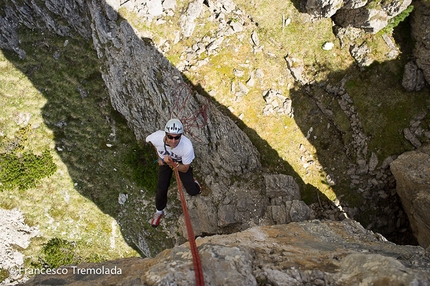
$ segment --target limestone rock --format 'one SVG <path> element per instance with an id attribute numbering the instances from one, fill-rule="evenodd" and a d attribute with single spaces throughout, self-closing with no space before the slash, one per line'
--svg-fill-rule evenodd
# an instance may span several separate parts
<path id="1" fill-rule="evenodd" d="M 257 32 L 255 31 L 253 31 L 251 35 L 251 37 L 252 41 L 255 46 L 259 46 L 260 44 L 259 38 Z"/>
<path id="2" fill-rule="evenodd" d="M 421 143 L 419 140 L 411 130 L 410 128 L 405 128 L 403 131 L 404 136 L 413 146 L 417 148 L 421 147 L 422 144 Z"/>
<path id="3" fill-rule="evenodd" d="M 317 18 L 329 18 L 335 14 L 337 10 L 341 8 L 343 5 L 343 0 L 333 0 L 329 1 L 321 0 L 306 0 L 305 5 L 306 12 Z"/>
<path id="4" fill-rule="evenodd" d="M 181 16 L 181 28 L 182 32 L 185 37 L 190 37 L 192 34 L 195 28 L 195 21 L 196 19 L 200 14 L 202 10 L 203 6 L 203 1 L 201 0 L 194 0 L 196 1 L 190 3 L 185 14 Z"/>
<path id="5" fill-rule="evenodd" d="M 338 25 L 345 28 L 350 26 L 362 29 L 371 33 L 376 33 L 386 26 L 388 24 L 388 20 L 394 17 L 406 9 L 411 4 L 411 0 L 406 1 L 391 1 L 378 4 L 373 1 L 345 1 L 341 7 L 336 6 L 338 3 L 333 3 L 331 9 L 336 11 L 329 16 L 329 17 L 333 16 L 334 22 Z M 314 6 L 313 11 L 320 11 L 313 14 L 321 13 L 321 11 L 331 10 L 326 7 L 326 3 L 323 1 L 319 1 L 319 9 Z"/>
<path id="6" fill-rule="evenodd" d="M 402 205 L 410 220 L 412 230 L 420 245 L 426 247 L 430 247 L 430 191 L 430 146 L 426 145 L 416 150 L 404 153 L 390 164 L 390 168 L 396 180 L 396 190 L 401 199 Z"/>
<path id="7" fill-rule="evenodd" d="M 277 175 L 269 174 L 264 175 L 265 181 L 266 195 L 270 200 L 270 204 L 267 208 L 271 222 L 277 224 L 283 224 L 291 222 L 295 222 L 308 220 L 310 216 L 310 209 L 301 199 L 299 188 L 293 177 L 281 174 Z"/>
<path id="8" fill-rule="evenodd" d="M 373 61 L 369 56 L 370 53 L 371 55 L 371 49 L 367 46 L 366 42 L 365 42 L 360 45 L 353 45 L 350 47 L 350 51 L 351 55 L 356 61 L 359 67 L 365 67 L 370 65 Z"/>
<path id="9" fill-rule="evenodd" d="M 9 272 L 10 276 L 4 280 L 0 280 L 0 285 L 9 285 L 10 282 L 20 280 L 19 269 L 24 266 L 25 255 L 20 252 L 28 247 L 31 239 L 40 235 L 41 234 L 38 227 L 32 227 L 26 224 L 24 217 L 21 211 L 17 209 L 8 210 L 0 208 L 0 270 Z"/>
<path id="10" fill-rule="evenodd" d="M 419 91 L 424 87 L 425 83 L 423 72 L 422 72 L 412 60 L 405 65 L 405 68 L 402 81 L 402 86 L 408 91 Z"/>
<path id="11" fill-rule="evenodd" d="M 295 80 L 296 81 L 300 84 L 304 85 L 308 83 L 309 81 L 305 76 L 305 69 L 303 60 L 287 55 L 285 58 L 287 65 L 288 69 Z"/>
<path id="12" fill-rule="evenodd" d="M 245 231 L 228 235 L 218 235 L 200 238 L 196 240 L 206 285 L 261 285 L 262 280 L 267 285 L 375 285 L 379 283 L 386 285 L 428 285 L 430 281 L 430 260 L 423 248 L 418 246 L 402 246 L 381 240 L 379 235 L 366 230 L 358 223 L 352 220 L 347 219 L 341 222 L 326 221 L 322 222 L 317 220 L 290 224 L 250 228 Z M 154 258 L 131 258 L 97 264 L 86 264 L 69 267 L 67 275 L 37 275 L 24 285 L 62 285 L 87 286 L 90 280 L 92 285 L 194 285 L 195 281 L 192 258 L 188 244 L 183 244 L 172 249 L 166 250 Z M 88 269 L 93 272 L 104 269 L 117 274 L 76 274 Z"/>
<path id="13" fill-rule="evenodd" d="M 414 3 L 414 10 L 411 15 L 411 23 L 412 35 L 416 43 L 415 45 L 414 52 L 415 61 L 417 66 L 423 73 L 425 80 L 429 85 L 430 81 L 430 17 L 430 3 L 425 1 L 418 1 Z"/>
<path id="14" fill-rule="evenodd" d="M 365 6 L 368 2 L 367 0 L 346 0 L 343 7 L 345 9 L 356 9 Z"/>
<path id="15" fill-rule="evenodd" d="M 265 116 L 278 114 L 279 115 L 287 115 L 290 117 L 294 117 L 294 110 L 292 104 L 292 100 L 284 96 L 280 91 L 271 89 L 263 92 L 263 97 L 267 105 L 263 109 L 263 114 Z"/>
<path id="16" fill-rule="evenodd" d="M 288 201 L 295 200 L 300 200 L 300 191 L 298 186 L 293 177 L 285 175 L 279 174 L 281 175 L 265 175 L 266 195 L 270 198 L 281 197 L 285 197 Z"/>

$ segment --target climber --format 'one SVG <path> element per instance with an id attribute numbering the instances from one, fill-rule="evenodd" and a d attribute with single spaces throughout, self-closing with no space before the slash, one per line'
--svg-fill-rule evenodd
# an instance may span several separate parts
<path id="1" fill-rule="evenodd" d="M 164 131 L 159 130 L 146 137 L 146 142 L 150 143 L 156 148 L 158 156 L 158 182 L 155 201 L 156 205 L 156 211 L 150 222 L 153 227 L 157 227 L 163 215 L 163 211 L 167 204 L 167 195 L 173 171 L 176 168 L 179 172 L 180 179 L 185 189 L 189 195 L 194 196 L 201 194 L 202 190 L 200 185 L 193 176 L 193 170 L 190 165 L 195 157 L 192 143 L 187 137 L 183 135 L 183 126 L 180 120 L 176 119 L 172 119 L 167 122 Z"/>

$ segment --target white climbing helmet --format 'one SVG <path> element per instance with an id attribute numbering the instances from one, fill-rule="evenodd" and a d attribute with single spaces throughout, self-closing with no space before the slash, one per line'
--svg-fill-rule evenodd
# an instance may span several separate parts
<path id="1" fill-rule="evenodd" d="M 182 134 L 183 132 L 183 126 L 180 120 L 176 119 L 171 119 L 166 123 L 165 130 L 166 133 L 175 134 Z"/>

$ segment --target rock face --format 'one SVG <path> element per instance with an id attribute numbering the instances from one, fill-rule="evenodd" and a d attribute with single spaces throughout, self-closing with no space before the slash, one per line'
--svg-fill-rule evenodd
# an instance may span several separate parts
<path id="1" fill-rule="evenodd" d="M 24 217 L 20 210 L 16 209 L 8 210 L 0 208 L 0 270 L 7 269 L 15 269 L 24 264 L 25 256 L 17 249 L 27 249 L 32 238 L 41 235 L 37 227 L 31 227 L 26 224 Z M 11 272 L 9 278 L 4 281 L 0 281 L 0 285 L 5 285 L 10 282 L 19 279 L 19 273 Z"/>
<path id="2" fill-rule="evenodd" d="M 341 27 L 352 27 L 359 28 L 372 33 L 376 33 L 388 24 L 388 20 L 396 16 L 406 9 L 411 4 L 412 0 L 400 1 L 395 0 L 391 1 L 380 2 L 374 1 L 326 1 L 322 0 L 316 1 L 312 0 L 308 0 L 303 3 L 304 9 L 307 13 L 319 18 L 326 18 L 333 17 L 334 22 Z"/>
<path id="3" fill-rule="evenodd" d="M 254 227 L 242 232 L 229 235 L 218 235 L 196 239 L 206 285 L 381 285 L 428 285 L 430 281 L 430 260 L 424 249 L 418 246 L 397 246 L 384 240 L 375 233 L 366 230 L 359 224 L 351 219 L 340 222 L 324 222 L 316 220 L 312 221 L 264 227 Z M 157 257 L 150 259 L 131 258 L 99 264 L 85 264 L 66 268 L 64 275 L 37 275 L 24 285 L 89 285 L 164 285 L 194 285 L 195 281 L 192 258 L 188 245 L 184 244 L 162 252 Z M 105 274 L 93 274 L 97 272 Z"/>
<path id="4" fill-rule="evenodd" d="M 401 199 L 404 208 L 409 218 L 413 232 L 418 241 L 421 246 L 426 248 L 430 246 L 430 219 L 429 215 L 430 211 L 430 146 L 424 146 L 419 149 L 402 154 L 394 161 L 390 164 L 390 168 L 396 179 L 397 186 L 396 190 Z"/>
<path id="5" fill-rule="evenodd" d="M 172 65 L 153 45 L 151 40 L 138 36 L 127 21 L 121 21 L 115 9 L 119 7 L 120 1 L 53 1 L 21 6 L 19 1 L 3 1 L 5 16 L 0 16 L 0 22 L 5 24 L 1 34 L 1 47 L 15 50 L 21 57 L 25 57 L 25 52 L 19 48 L 18 23 L 24 23 L 29 27 L 49 30 L 63 36 L 76 37 L 80 36 L 92 41 L 102 64 L 102 76 L 109 91 L 113 107 L 124 116 L 138 139 L 144 139 L 148 134 L 163 128 L 169 117 L 194 118 L 193 121 L 184 122 L 187 133 L 193 139 L 198 157 L 194 165 L 200 178 L 211 191 L 212 195 L 201 200 L 200 205 L 202 209 L 211 209 L 214 215 L 207 218 L 206 227 L 200 231 L 207 233 L 217 233 L 221 227 L 234 225 L 238 229 L 244 228 L 264 212 L 265 205 L 260 203 L 258 209 L 250 214 L 248 204 L 254 205 L 265 200 L 260 191 L 250 184 L 238 184 L 231 189 L 231 178 L 237 177 L 247 181 L 252 177 L 257 177 L 260 167 L 259 154 L 249 139 L 228 116 L 223 115 L 209 100 L 194 91 L 184 82 L 181 72 Z M 227 220 L 222 218 L 225 208 L 236 210 L 233 214 L 234 219 Z M 229 197 L 228 203 L 220 203 L 225 197 Z M 240 197 L 231 193 L 244 193 Z M 220 206 L 213 210 L 213 205 Z M 226 222 L 219 226 L 219 221 Z M 243 188 L 250 188 L 248 192 Z M 63 23 L 68 24 L 66 29 Z"/>
<path id="6" fill-rule="evenodd" d="M 197 92 L 185 82 L 180 71 L 171 64 L 153 44 L 151 39 L 138 35 L 129 23 L 121 18 L 116 11 L 121 5 L 121 1 L 94 0 L 90 1 L 69 1 L 53 0 L 25 5 L 20 1 L 8 0 L 2 2 L 2 13 L 0 20 L 3 26 L 0 32 L 0 48 L 13 50 L 24 59 L 26 54 L 19 46 L 18 28 L 21 22 L 29 28 L 52 32 L 62 36 L 80 38 L 92 41 L 101 63 L 100 69 L 105 83 L 109 91 L 112 106 L 123 115 L 139 141 L 143 139 L 149 134 L 163 128 L 168 119 L 176 116 L 184 121 L 186 134 L 193 139 L 197 158 L 193 165 L 199 180 L 210 193 L 210 196 L 201 196 L 188 202 L 191 218 L 199 218 L 200 224 L 194 228 L 196 235 L 205 234 L 229 233 L 264 223 L 273 224 L 272 217 L 279 221 L 290 221 L 309 217 L 309 209 L 297 196 L 293 201 L 281 196 L 268 199 L 266 195 L 265 179 L 260 170 L 261 165 L 258 152 L 249 139 L 228 116 L 224 115 L 205 95 Z M 211 7 L 224 10 L 232 10 L 232 2 L 222 1 L 217 4 L 211 1 Z M 281 207 L 281 212 L 273 213 L 271 206 Z M 137 1 L 129 1 L 128 5 L 133 8 Z M 279 179 L 289 181 L 293 178 L 286 176 Z M 304 214 L 291 214 L 303 209 Z M 201 5 L 203 1 L 195 1 L 193 5 Z M 151 12 L 158 13 L 156 6 Z"/>
<path id="7" fill-rule="evenodd" d="M 427 83 L 430 83 L 430 3 L 427 1 L 418 1 L 414 3 L 414 10 L 411 19 L 412 35 L 415 41 L 414 55 L 416 64 L 419 69 L 422 70 L 425 79 Z"/>
<path id="8" fill-rule="evenodd" d="M 402 81 L 402 86 L 408 91 L 420 91 L 425 85 L 425 81 L 423 73 L 413 61 L 409 61 L 405 66 L 405 68 Z"/>
<path id="9" fill-rule="evenodd" d="M 424 87 L 426 82 L 430 84 L 430 27 L 429 29 L 430 21 L 430 4 L 425 1 L 416 1 L 414 4 L 414 9 L 411 15 L 411 22 L 412 36 L 415 42 L 413 54 L 414 59 L 406 64 L 402 82 L 402 86 L 409 91 L 419 91 Z"/>

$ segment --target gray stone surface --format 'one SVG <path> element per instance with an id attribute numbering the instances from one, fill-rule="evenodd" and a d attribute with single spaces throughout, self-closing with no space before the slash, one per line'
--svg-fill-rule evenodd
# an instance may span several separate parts
<path id="1" fill-rule="evenodd" d="M 390 164 L 390 168 L 396 179 L 396 190 L 401 199 L 403 207 L 409 218 L 413 232 L 420 245 L 426 248 L 430 246 L 430 164 L 430 146 L 426 145 L 416 150 L 404 153 Z"/>
<path id="2" fill-rule="evenodd" d="M 254 227 L 242 232 L 229 235 L 218 235 L 196 239 L 203 272 L 205 285 L 379 285 L 428 285 L 430 281 L 430 260 L 424 249 L 417 246 L 400 246 L 381 240 L 379 235 L 366 230 L 357 222 L 350 220 L 335 222 L 314 220 L 305 222 L 263 227 Z M 187 243 L 165 251 L 151 259 L 131 258 L 99 264 L 87 264 L 76 266 L 76 269 L 101 269 L 104 265 L 105 269 L 121 269 L 121 275 L 75 275 L 70 269 L 68 275 L 37 275 L 25 285 L 48 285 L 54 283 L 58 285 L 88 285 L 88 280 L 93 285 L 194 285 L 195 278 L 191 253 Z"/>

